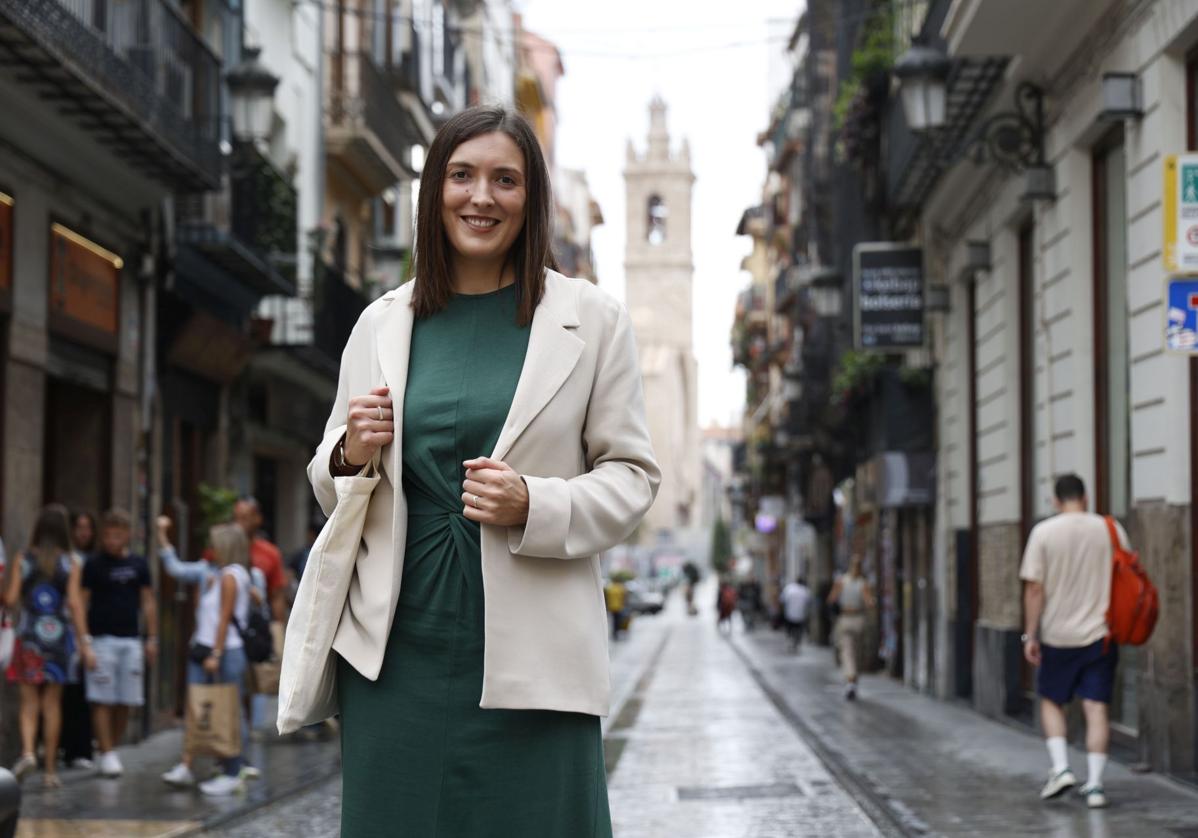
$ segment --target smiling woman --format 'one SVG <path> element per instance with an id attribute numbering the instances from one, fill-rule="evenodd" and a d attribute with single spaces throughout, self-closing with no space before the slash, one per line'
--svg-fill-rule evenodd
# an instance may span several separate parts
<path id="1" fill-rule="evenodd" d="M 330 591 L 332 570 L 320 560 L 303 578 L 288 638 L 323 619 L 336 625 L 336 695 L 341 717 L 343 784 L 342 835 L 435 838 L 612 836 L 599 717 L 610 709 L 606 625 L 597 555 L 629 537 L 653 501 L 660 478 L 646 428 L 639 370 L 629 317 L 620 305 L 586 281 L 557 274 L 550 253 L 551 191 L 544 157 L 525 119 L 501 108 L 470 108 L 446 122 L 431 145 L 419 193 L 414 280 L 380 298 L 363 313 L 346 346 L 332 415 L 308 473 L 325 514 L 332 515 L 340 497 L 369 492 L 346 602 L 318 615 L 297 606 L 313 600 L 304 586 Z M 290 681 L 320 680 L 329 667 L 321 659 L 283 676 Z"/>

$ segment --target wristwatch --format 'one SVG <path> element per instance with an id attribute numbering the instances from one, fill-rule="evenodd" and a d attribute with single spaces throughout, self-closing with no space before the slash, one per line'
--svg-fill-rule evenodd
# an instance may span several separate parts
<path id="1" fill-rule="evenodd" d="M 1026 634 L 1022 634 L 1020 638 L 1022 643 L 1025 644 L 1035 639 L 1032 635 Z"/>
<path id="2" fill-rule="evenodd" d="M 338 468 L 343 469 L 361 469 L 363 465 L 356 465 L 348 462 L 345 457 L 345 442 L 344 437 L 339 442 L 335 450 L 335 462 Z"/>

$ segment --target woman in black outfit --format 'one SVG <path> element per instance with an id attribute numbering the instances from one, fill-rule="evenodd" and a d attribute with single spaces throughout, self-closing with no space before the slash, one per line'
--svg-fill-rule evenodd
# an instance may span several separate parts
<path id="1" fill-rule="evenodd" d="M 86 699 L 86 667 L 79 666 L 79 683 L 65 685 L 63 690 L 62 707 L 62 743 L 64 764 L 69 767 L 87 769 L 93 769 L 93 739 L 90 707 Z M 74 549 L 81 561 L 86 562 L 95 548 L 97 528 L 95 515 L 85 510 L 75 510 L 71 516 L 71 532 Z"/>

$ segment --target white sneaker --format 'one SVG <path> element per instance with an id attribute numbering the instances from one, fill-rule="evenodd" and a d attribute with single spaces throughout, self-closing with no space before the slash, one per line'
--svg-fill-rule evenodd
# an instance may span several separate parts
<path id="1" fill-rule="evenodd" d="M 85 757 L 76 757 L 69 763 L 69 767 L 74 769 L 89 770 L 94 770 L 96 766 L 93 760 Z"/>
<path id="2" fill-rule="evenodd" d="M 255 780 L 261 778 L 261 771 L 256 767 L 247 763 L 244 764 L 240 770 L 239 777 L 243 780 Z"/>
<path id="3" fill-rule="evenodd" d="M 195 778 L 190 768 L 187 764 L 181 762 L 167 772 L 161 775 L 163 781 L 170 785 L 178 787 L 190 787 L 195 785 Z"/>
<path id="4" fill-rule="evenodd" d="M 1072 771 L 1067 767 L 1059 772 L 1052 774 L 1040 793 L 1041 800 L 1049 800 L 1057 797 L 1071 788 L 1076 785 L 1076 779 Z"/>
<path id="5" fill-rule="evenodd" d="M 244 791 L 244 785 L 239 776 L 223 774 L 200 784 L 199 789 L 203 794 L 211 796 L 226 796 Z"/>
<path id="6" fill-rule="evenodd" d="M 1079 793 L 1085 800 L 1087 806 L 1092 809 L 1106 808 L 1109 804 L 1102 786 L 1087 784 L 1079 788 Z"/>
<path id="7" fill-rule="evenodd" d="M 123 772 L 123 766 L 115 751 L 109 751 L 99 755 L 98 766 L 100 775 L 104 777 L 115 778 L 121 776 Z"/>
<path id="8" fill-rule="evenodd" d="M 12 772 L 17 780 L 19 781 L 32 772 L 36 770 L 37 766 L 36 758 L 32 755 L 26 754 L 20 757 L 13 767 Z"/>

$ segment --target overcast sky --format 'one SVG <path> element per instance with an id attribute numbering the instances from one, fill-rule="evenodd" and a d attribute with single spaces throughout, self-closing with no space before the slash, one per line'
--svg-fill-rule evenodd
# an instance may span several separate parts
<path id="1" fill-rule="evenodd" d="M 739 423 L 744 397 L 743 375 L 732 369 L 729 337 L 736 295 L 749 281 L 738 266 L 751 247 L 747 238 L 734 235 L 742 210 L 760 201 L 766 163 L 755 137 L 764 128 L 780 83 L 779 56 L 803 2 L 799 0 L 744 0 L 736 4 L 696 2 L 692 0 L 515 0 L 526 27 L 559 45 L 566 73 L 558 85 L 557 165 L 584 170 L 606 221 L 592 236 L 600 285 L 621 300 L 624 295 L 625 194 L 622 174 L 628 137 L 643 151 L 648 128 L 648 104 L 659 93 L 668 105 L 667 119 L 673 146 L 683 136 L 688 137 L 696 180 L 693 199 L 694 342 L 699 368 L 699 414 L 702 425 Z"/>

